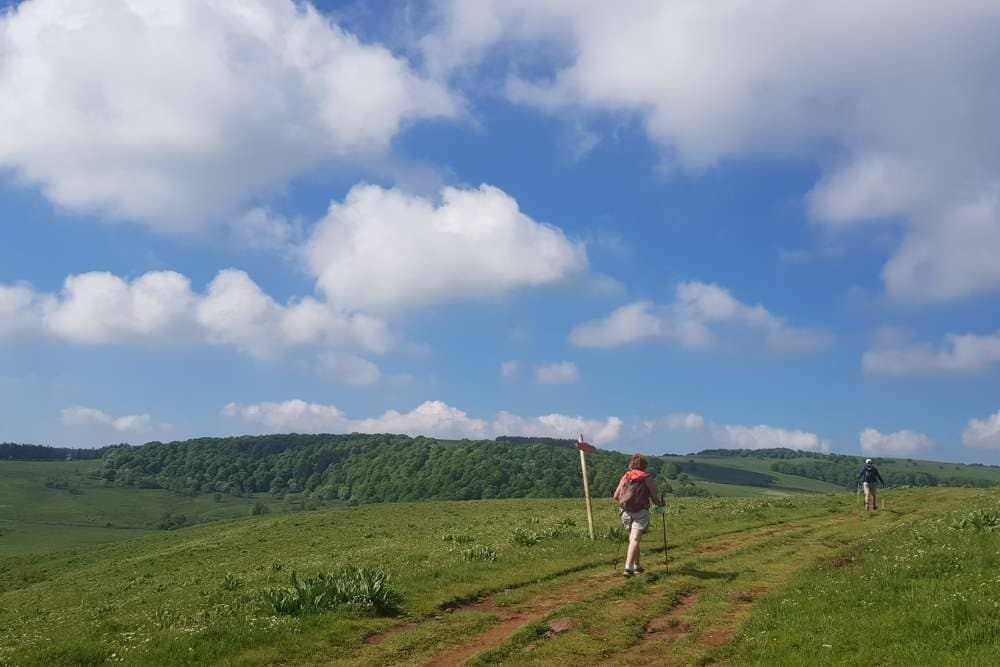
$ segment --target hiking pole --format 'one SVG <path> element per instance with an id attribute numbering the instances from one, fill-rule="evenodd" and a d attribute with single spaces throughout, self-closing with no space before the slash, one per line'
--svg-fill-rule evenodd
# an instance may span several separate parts
<path id="1" fill-rule="evenodd" d="M 665 515 L 667 514 L 664 507 L 661 513 L 662 523 L 663 536 L 664 550 L 664 557 L 665 573 L 668 568 L 667 541 L 666 526 L 666 520 Z"/>
<path id="2" fill-rule="evenodd" d="M 625 541 L 625 537 L 621 540 L 616 540 L 616 549 L 615 558 L 613 564 L 613 571 L 616 571 L 618 566 L 617 564 L 619 560 L 623 542 Z"/>

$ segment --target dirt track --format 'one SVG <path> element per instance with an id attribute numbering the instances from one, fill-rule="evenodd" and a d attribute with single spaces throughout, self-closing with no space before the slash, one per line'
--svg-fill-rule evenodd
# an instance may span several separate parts
<path id="1" fill-rule="evenodd" d="M 430 624 L 447 624 L 447 617 L 407 623 L 370 638 L 358 664 L 394 663 L 451 666 L 473 663 L 490 664 L 588 665 L 593 664 L 650 665 L 681 665 L 713 661 L 713 655 L 730 642 L 757 602 L 802 568 L 825 558 L 830 559 L 846 544 L 845 528 L 857 522 L 856 514 L 840 514 L 764 526 L 716 536 L 682 548 L 669 547 L 670 565 L 664 568 L 661 548 L 646 550 L 647 574 L 627 580 L 607 565 L 523 588 L 516 603 L 502 605 L 493 596 L 450 608 L 443 615 L 483 616 L 490 620 L 485 629 L 466 636 L 428 657 L 395 655 L 385 646 L 388 638 L 427 631 Z"/>

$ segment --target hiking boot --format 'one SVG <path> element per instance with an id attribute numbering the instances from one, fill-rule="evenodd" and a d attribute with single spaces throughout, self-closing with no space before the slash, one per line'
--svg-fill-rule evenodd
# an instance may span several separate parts
<path id="1" fill-rule="evenodd" d="M 633 572 L 636 574 L 640 574 L 644 572 L 645 572 L 645 568 L 641 566 L 635 566 Z"/>
<path id="2" fill-rule="evenodd" d="M 626 577 L 630 577 L 634 576 L 635 572 L 635 571 L 627 569 L 626 568 L 623 572 L 623 576 Z"/>

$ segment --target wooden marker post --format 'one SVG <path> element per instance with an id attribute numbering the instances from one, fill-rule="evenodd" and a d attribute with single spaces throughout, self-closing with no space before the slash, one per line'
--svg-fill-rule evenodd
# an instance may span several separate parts
<path id="1" fill-rule="evenodd" d="M 591 540 L 595 540 L 592 510 L 592 506 L 589 488 L 589 483 L 585 456 L 586 452 L 596 451 L 594 447 L 584 441 L 582 434 L 577 442 L 576 447 L 580 452 L 580 456 L 583 484 L 586 504 L 589 535 Z"/>

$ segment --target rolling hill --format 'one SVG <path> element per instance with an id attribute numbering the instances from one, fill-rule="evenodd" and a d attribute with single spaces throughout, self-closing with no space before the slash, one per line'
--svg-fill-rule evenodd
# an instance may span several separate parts
<path id="1" fill-rule="evenodd" d="M 771 664 L 906 664 L 915 653 L 938 665 L 960 657 L 964 664 L 988 664 L 1000 646 L 993 606 L 996 594 L 997 493 L 972 489 L 918 489 L 892 492 L 892 510 L 865 515 L 848 493 L 748 499 L 680 498 L 669 503 L 667 555 L 656 530 L 644 542 L 645 575 L 626 580 L 612 568 L 622 535 L 609 505 L 597 506 L 598 540 L 585 539 L 582 503 L 577 499 L 521 499 L 380 504 L 230 520 L 144 536 L 118 544 L 82 546 L 64 552 L 0 557 L 0 665 L 241 665 L 528 664 L 692 664 L 764 662 Z M 357 565 L 367 568 L 367 577 L 389 575 L 380 586 L 398 600 L 399 610 L 383 612 L 358 604 L 308 612 L 276 602 L 297 588 L 340 577 Z M 857 614 L 856 583 L 875 575 L 886 593 L 868 613 Z M 878 622 L 880 642 L 869 641 L 871 622 Z M 956 570 L 955 549 L 963 554 Z"/>

